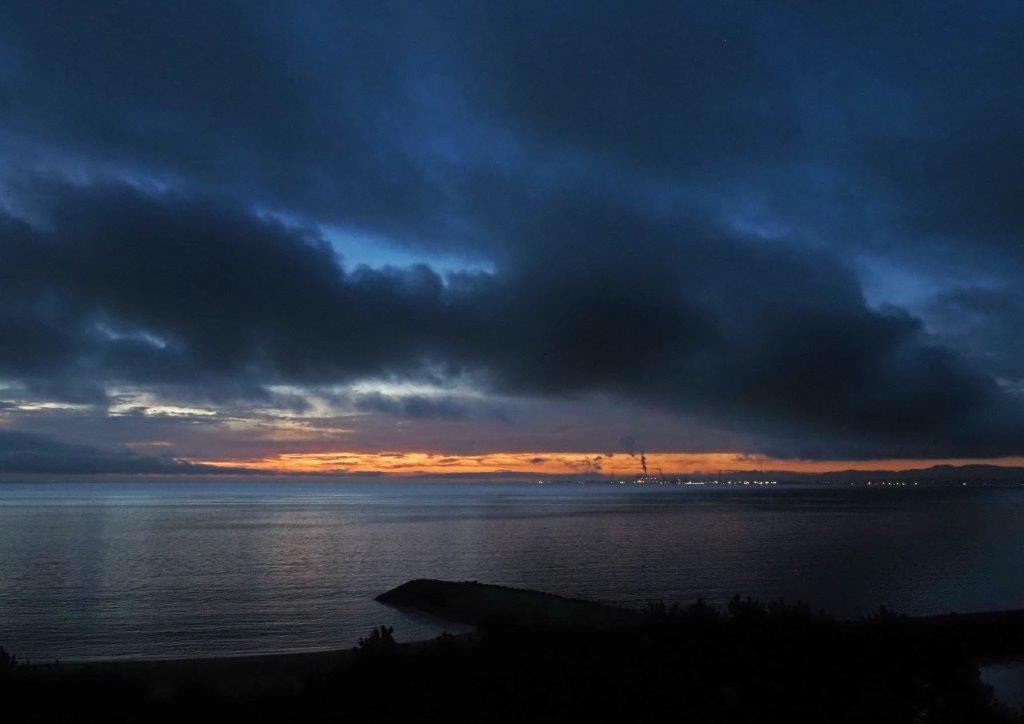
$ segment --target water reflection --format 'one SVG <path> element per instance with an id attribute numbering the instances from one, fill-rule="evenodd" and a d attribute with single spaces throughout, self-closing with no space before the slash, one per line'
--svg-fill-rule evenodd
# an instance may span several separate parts
<path id="1" fill-rule="evenodd" d="M 1017 574 L 1024 562 L 1024 490 L 891 491 L 807 489 L 740 490 L 587 488 L 548 486 L 387 485 L 151 484 L 0 485 L 0 642 L 27 657 L 180 656 L 326 648 L 350 645 L 376 624 L 393 625 L 400 640 L 436 634 L 437 622 L 410 619 L 372 601 L 375 594 L 413 577 L 476 579 L 630 604 L 652 599 L 689 602 L 699 596 L 721 602 L 736 594 L 804 600 L 841 615 L 864 615 L 882 604 L 910 613 L 1024 608 L 1024 589 Z"/>

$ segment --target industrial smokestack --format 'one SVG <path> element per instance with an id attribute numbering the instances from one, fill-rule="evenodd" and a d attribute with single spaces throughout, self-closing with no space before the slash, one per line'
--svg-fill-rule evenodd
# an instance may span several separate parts
<path id="1" fill-rule="evenodd" d="M 648 469 L 646 455 L 642 449 L 637 450 L 637 442 L 635 438 L 631 436 L 624 436 L 620 438 L 620 444 L 626 451 L 630 457 L 635 457 L 638 451 L 639 455 L 644 477 L 647 477 L 648 473 Z"/>

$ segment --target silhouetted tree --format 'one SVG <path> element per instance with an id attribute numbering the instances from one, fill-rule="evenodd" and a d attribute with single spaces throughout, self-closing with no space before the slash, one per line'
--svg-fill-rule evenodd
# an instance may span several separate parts
<path id="1" fill-rule="evenodd" d="M 4 647 L 0 646 L 0 675 L 6 674 L 15 670 L 18 665 L 17 657 L 7 651 Z"/>
<path id="2" fill-rule="evenodd" d="M 379 655 L 392 653 L 397 650 L 397 643 L 393 636 L 393 627 L 388 627 L 383 625 L 373 630 L 366 638 L 359 638 L 358 649 L 362 654 L 369 655 Z"/>

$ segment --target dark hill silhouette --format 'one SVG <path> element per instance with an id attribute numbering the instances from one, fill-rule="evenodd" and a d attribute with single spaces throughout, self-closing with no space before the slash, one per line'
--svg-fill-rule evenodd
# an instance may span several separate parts
<path id="1" fill-rule="evenodd" d="M 1004 466 L 976 464 L 955 466 L 946 464 L 917 469 L 900 471 L 884 470 L 848 470 L 817 474 L 805 478 L 797 473 L 786 473 L 787 479 L 829 480 L 835 482 L 845 482 L 864 483 L 868 481 L 897 480 L 933 485 L 959 485 L 963 484 L 1013 486 L 1024 484 L 1024 468 Z"/>
<path id="2" fill-rule="evenodd" d="M 585 600 L 568 598 L 536 591 L 474 582 L 456 582 L 431 579 L 415 579 L 377 596 L 377 601 L 400 608 L 411 608 L 446 619 L 465 623 L 478 624 L 495 621 L 513 623 L 522 626 L 535 625 L 605 627 L 630 623 L 640 619 L 637 612 Z"/>

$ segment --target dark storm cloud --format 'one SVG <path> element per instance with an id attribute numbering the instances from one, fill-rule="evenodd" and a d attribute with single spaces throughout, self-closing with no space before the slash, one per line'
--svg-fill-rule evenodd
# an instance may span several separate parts
<path id="1" fill-rule="evenodd" d="M 383 7 L 309 3 L 300 14 L 291 3 L 142 4 L 127 2 L 60 2 L 49 6 L 15 1 L 0 9 L 0 74 L 5 140 L 19 160 L 35 159 L 76 170 L 94 163 L 166 182 L 191 184 L 273 208 L 308 213 L 409 238 L 436 234 L 446 226 L 438 216 L 445 192 L 429 179 L 420 137 L 431 133 L 430 114 L 417 94 L 416 77 L 430 68 L 414 61 L 418 28 L 415 18 Z"/>
<path id="2" fill-rule="evenodd" d="M 888 288 L 907 264 L 939 287 L 950 273 L 998 277 L 1001 289 L 1021 282 L 1021 172 L 1023 23 L 1020 3 L 953 4 L 635 3 L 234 4 L 8 3 L 0 11 L 0 157 L 3 161 L 0 230 L 0 375 L 40 398 L 101 401 L 109 384 L 136 385 L 182 399 L 281 401 L 266 391 L 267 384 L 330 385 L 371 377 L 442 383 L 462 375 L 504 394 L 538 399 L 599 393 L 694 416 L 745 435 L 762 451 L 785 455 L 982 455 L 1023 452 L 1021 400 L 1004 381 L 1024 378 L 1009 307 L 948 289 L 912 310 L 866 303 L 856 261 L 866 253 L 877 259 L 872 287 Z M 440 275 L 428 266 L 368 269 L 342 265 L 319 224 L 357 229 L 395 244 L 454 248 L 492 261 L 493 271 Z M 420 419 L 472 417 L 471 402 L 364 394 L 356 409 Z"/>
<path id="3" fill-rule="evenodd" d="M 919 321 L 898 310 L 879 312 L 867 308 L 854 276 L 829 256 L 740 236 L 703 224 L 676 222 L 657 225 L 625 208 L 596 209 L 592 199 L 564 200 L 522 226 L 522 254 L 506 260 L 496 274 L 452 274 L 446 281 L 427 268 L 346 271 L 313 231 L 287 228 L 232 208 L 173 194 L 150 196 L 123 186 L 49 187 L 51 229 L 40 232 L 11 222 L 3 244 L 1 308 L 17 310 L 26 329 L 47 323 L 52 342 L 38 346 L 27 364 L 17 337 L 3 339 L 0 369 L 30 379 L 150 383 L 211 391 L 212 397 L 240 395 L 271 382 L 318 384 L 370 377 L 432 379 L 458 373 L 483 375 L 495 390 L 513 394 L 562 395 L 603 391 L 753 429 L 779 427 L 779 433 L 814 433 L 823 448 L 851 447 L 911 455 L 948 450 L 964 454 L 1009 452 L 1017 444 L 1021 410 L 954 354 L 929 344 Z M 394 400 L 371 396 L 356 401 L 365 407 L 413 416 L 458 414 L 457 408 L 417 399 Z"/>
<path id="4" fill-rule="evenodd" d="M 968 4 L 672 2 L 495 3 L 212 3 L 196 4 L 15 2 L 0 9 L 0 91 L 9 155 L 80 167 L 94 164 L 234 195 L 246 202 L 327 219 L 408 240 L 475 245 L 496 236 L 543 190 L 585 183 L 635 189 L 653 177 L 715 208 L 757 208 L 768 220 L 804 232 L 842 237 L 898 231 L 903 243 L 949 236 L 979 244 L 994 238 L 1015 245 L 1021 231 L 1018 158 L 1022 140 L 1021 32 L 1024 10 L 1014 1 Z M 890 226 L 867 230 L 880 218 Z"/>
<path id="5" fill-rule="evenodd" d="M 1024 87 L 1018 77 L 1024 57 L 1024 5 L 1012 3 L 990 3 L 980 12 L 966 4 L 940 3 L 933 6 L 908 4 L 885 15 L 890 31 L 872 39 L 866 26 L 851 37 L 849 28 L 831 27 L 847 46 L 863 39 L 867 53 L 851 82 L 871 111 L 853 115 L 855 126 L 849 129 L 845 147 L 835 145 L 876 214 L 874 233 L 886 245 L 899 238 L 901 249 L 919 259 L 922 252 L 961 264 L 983 263 L 989 271 L 1002 269 L 1019 275 L 1024 267 L 1021 240 L 1024 235 L 1024 211 L 1020 202 L 1024 173 L 1017 160 L 1024 152 Z"/>
<path id="6" fill-rule="evenodd" d="M 415 9 L 412 5 L 305 3 L 301 12 L 285 3 L 153 6 L 133 3 L 59 3 L 48 7 L 15 1 L 2 10 L 4 131 L 13 158 L 79 167 L 95 164 L 133 174 L 234 195 L 245 202 L 317 217 L 420 244 L 474 246 L 505 237 L 504 226 L 535 198 L 539 182 L 558 188 L 581 180 L 562 178 L 562 165 L 591 184 L 601 180 L 587 166 L 596 163 L 720 186 L 728 179 L 750 175 L 754 163 L 777 163 L 794 153 L 800 121 L 781 81 L 767 64 L 746 14 L 657 2 L 634 14 L 626 4 L 588 3 L 574 7 L 524 3 L 511 6 L 438 3 Z"/>
<path id="7" fill-rule="evenodd" d="M 491 115 L 494 123 L 507 122 L 526 135 L 589 155 L 599 154 L 625 166 L 671 177 L 718 176 L 749 168 L 752 162 L 781 161 L 795 150 L 799 120 L 782 78 L 774 73 L 763 50 L 757 46 L 751 15 L 734 3 L 653 2 L 642 5 L 600 1 L 576 4 L 548 3 L 471 4 L 457 26 L 463 39 L 456 47 L 461 67 L 466 68 L 468 92 Z"/>
<path id="8" fill-rule="evenodd" d="M 981 368 L 1017 387 L 1024 387 L 1024 336 L 1020 333 L 1024 328 L 1024 294 L 1019 289 L 957 288 L 938 295 L 927 311 L 929 321 L 941 330 L 942 340 L 949 346 L 961 349 Z"/>
<path id="9" fill-rule="evenodd" d="M 667 404 L 753 429 L 770 430 L 785 439 L 788 433 L 811 434 L 822 445 L 816 457 L 841 439 L 849 452 L 886 449 L 910 456 L 947 448 L 962 454 L 1007 451 L 1020 444 L 1020 403 L 1003 395 L 991 380 L 927 337 L 919 320 L 896 308 L 876 310 L 867 307 L 856 278 L 835 257 L 783 244 L 768 244 L 699 223 L 660 224 L 587 201 L 576 206 L 560 203 L 521 237 L 532 247 L 499 283 L 518 285 L 507 296 L 520 301 L 501 323 L 502 336 L 489 366 L 506 369 L 507 380 L 546 392 L 589 387 L 642 396 L 653 404 Z M 786 455 L 784 445 L 772 450 Z"/>
<path id="10" fill-rule="evenodd" d="M 41 474 L 50 475 L 73 474 L 169 474 L 222 472 L 210 467 L 143 455 L 127 450 L 102 450 L 90 446 L 66 444 L 37 434 L 5 430 L 0 430 L 0 475 L 11 474 Z"/>
<path id="11" fill-rule="evenodd" d="M 34 380 L 65 375 L 88 378 L 89 369 L 125 381 L 181 384 L 208 383 L 228 392 L 246 393 L 248 380 L 298 379 L 308 382 L 419 369 L 418 355 L 429 350 L 444 310 L 442 279 L 427 268 L 341 271 L 332 249 L 314 233 L 261 220 L 236 208 L 169 194 L 155 199 L 124 186 L 49 187 L 46 193 L 50 231 L 37 231 L 10 221 L 0 252 L 4 284 L 2 309 L 11 321 L 6 327 L 0 371 Z"/>

